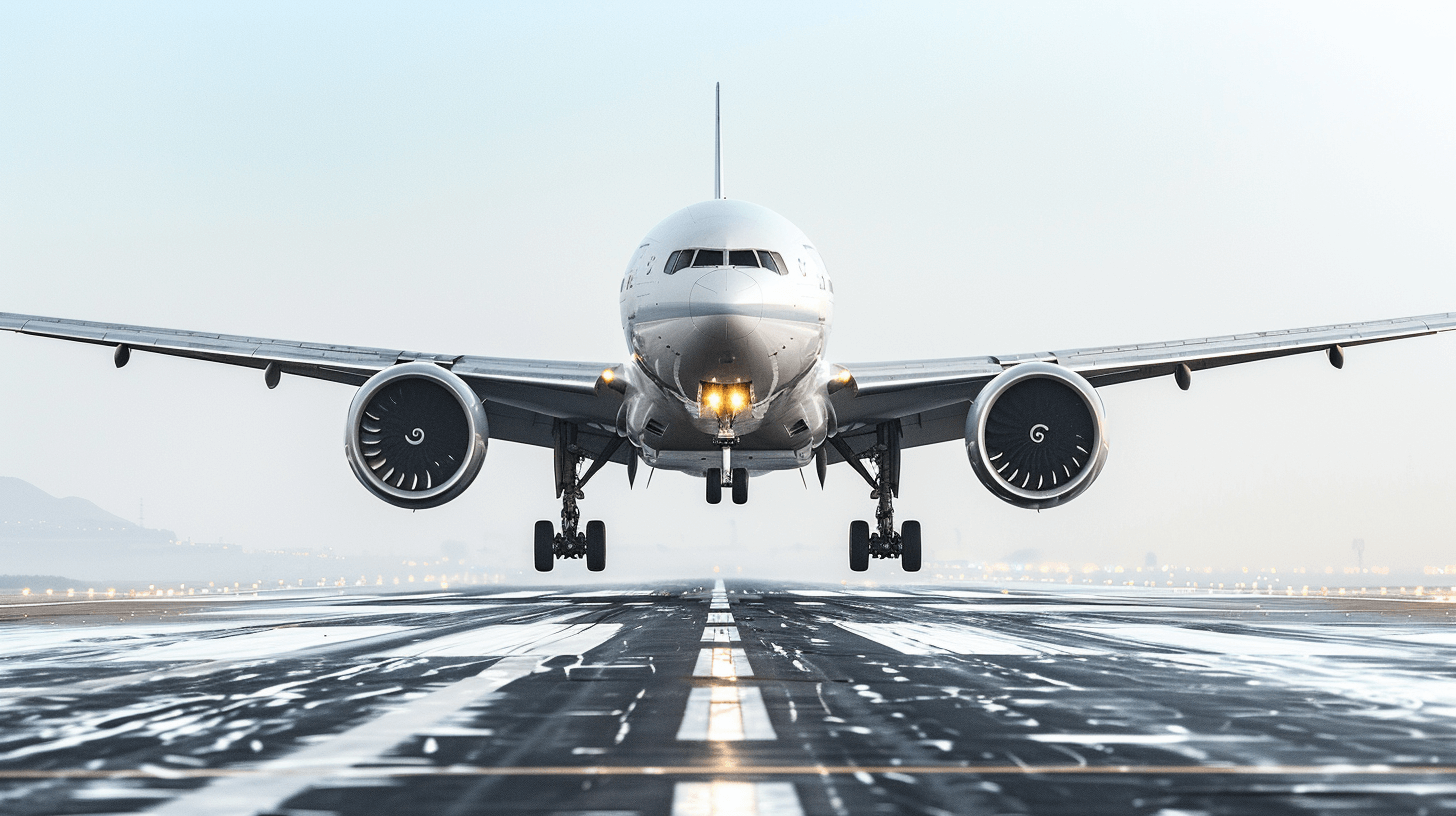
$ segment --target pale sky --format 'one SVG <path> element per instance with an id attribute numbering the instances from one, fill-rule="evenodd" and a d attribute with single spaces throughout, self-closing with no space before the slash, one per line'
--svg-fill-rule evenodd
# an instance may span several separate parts
<path id="1" fill-rule="evenodd" d="M 1450 4 L 1327 3 L 681 4 L 92 4 L 29 2 L 0 7 L 0 311 L 452 353 L 590 360 L 625 359 L 615 295 L 628 256 L 656 221 L 712 193 L 712 86 L 723 82 L 726 193 L 780 211 L 815 239 L 837 283 L 836 323 L 828 354 L 836 362 L 991 354 L 1203 336 L 1456 310 L 1456 14 Z M 1352 538 L 1365 538 L 1367 563 L 1456 563 L 1450 510 L 1456 463 L 1456 336 L 1351 349 L 1343 372 L 1314 355 L 1197 374 L 1188 394 L 1167 379 L 1103 388 L 1113 447 L 1099 482 L 1069 505 L 1037 514 L 1001 503 L 978 485 L 959 442 L 907 452 L 899 516 L 923 521 L 928 559 L 992 560 L 1029 547 L 1051 560 L 1138 563 L 1150 549 L 1165 563 L 1347 564 Z M 144 496 L 148 523 L 202 540 L 432 555 L 446 539 L 464 541 L 494 570 L 529 569 L 531 523 L 556 516 L 549 451 L 494 442 L 478 481 L 452 505 L 412 514 L 377 501 L 351 476 L 341 451 L 350 387 L 289 377 L 270 393 L 258 372 L 139 354 L 117 372 L 108 349 L 3 335 L 0 362 L 9 397 L 0 406 L 0 470 L 57 495 L 80 495 L 130 519 Z M 704 505 L 701 481 L 666 472 L 631 492 L 615 465 L 590 484 L 583 516 L 609 522 L 609 579 L 724 571 L 842 579 L 849 521 L 874 516 L 866 485 L 840 465 L 823 491 L 791 472 L 756 479 L 748 507 Z M 870 578 L 902 578 L 895 564 L 875 563 Z M 570 563 L 555 578 L 587 575 Z"/>

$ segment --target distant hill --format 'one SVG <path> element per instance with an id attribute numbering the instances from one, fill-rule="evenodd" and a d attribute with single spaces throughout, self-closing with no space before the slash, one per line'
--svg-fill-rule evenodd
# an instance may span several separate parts
<path id="1" fill-rule="evenodd" d="M 0 476 L 0 541 L 48 539 L 87 539 L 169 540 L 175 537 L 171 531 L 146 529 L 102 509 L 90 501 L 77 497 L 58 498 L 19 478 Z"/>
<path id="2" fill-rule="evenodd" d="M 144 528 L 108 512 L 83 497 L 57 498 L 21 479 L 0 476 L 0 581 L 0 590 L 12 584 L 37 587 L 95 586 L 99 588 L 129 583 L 160 584 L 172 582 L 275 585 L 279 582 L 355 580 L 368 573 L 377 578 L 385 569 L 398 568 L 395 559 L 342 558 L 327 547 L 310 551 L 229 544 L 210 544 L 181 540 L 170 530 Z"/>

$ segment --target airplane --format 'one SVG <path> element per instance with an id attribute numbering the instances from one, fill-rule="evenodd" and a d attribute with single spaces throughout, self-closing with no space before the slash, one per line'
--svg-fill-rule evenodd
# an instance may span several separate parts
<path id="1" fill-rule="evenodd" d="M 867 571 L 870 559 L 897 559 L 906 572 L 922 566 L 922 537 L 918 521 L 894 522 L 903 449 L 962 439 L 973 472 L 992 494 L 1017 507 L 1041 510 L 1068 502 L 1090 487 L 1106 463 L 1110 444 L 1099 387 L 1167 375 L 1187 391 L 1194 371 L 1303 353 L 1321 352 L 1339 369 L 1348 347 L 1433 334 L 1456 328 L 1456 313 L 1166 342 L 898 362 L 832 362 L 824 357 L 833 317 L 834 284 L 814 243 L 787 219 L 764 207 L 726 197 L 723 187 L 720 98 L 715 92 L 714 197 L 675 212 L 652 229 L 633 251 L 619 287 L 619 310 L 629 358 L 618 363 L 514 359 L 312 343 L 1 313 L 0 330 L 113 347 L 117 368 L 142 351 L 260 369 L 270 390 L 287 374 L 357 386 L 344 423 L 344 453 L 354 474 L 370 494 L 409 510 L 439 506 L 461 495 L 480 471 L 490 438 L 552 449 L 560 522 L 537 521 L 534 532 L 534 568 L 550 572 L 558 559 L 584 559 L 590 572 L 606 568 L 606 533 L 603 521 L 580 522 L 583 488 L 608 463 L 622 464 L 633 484 L 639 463 L 704 479 L 706 502 L 745 504 L 754 475 L 814 466 L 822 487 L 829 464 L 846 463 L 870 485 L 876 521 L 852 520 L 849 531 L 850 569 Z"/>

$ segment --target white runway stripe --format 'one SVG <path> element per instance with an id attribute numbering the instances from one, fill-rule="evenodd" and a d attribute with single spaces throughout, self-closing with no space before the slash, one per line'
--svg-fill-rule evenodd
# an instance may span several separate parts
<path id="1" fill-rule="evenodd" d="M 325 779 L 338 769 L 377 759 L 392 747 L 434 726 L 511 682 L 532 673 L 540 659 L 532 656 L 502 659 L 478 675 L 457 682 L 326 740 L 262 764 L 260 773 L 221 779 L 148 812 L 157 816 L 234 816 L 277 811 L 287 800 Z"/>
<path id="2" fill-rule="evenodd" d="M 227 637 L 191 639 L 163 645 L 146 647 L 125 652 L 109 659 L 113 661 L 189 661 L 248 660 L 275 656 L 279 654 L 406 631 L 410 627 L 390 625 L 366 626 L 325 626 L 280 628 Z"/>
<path id="3" fill-rule="evenodd" d="M 776 740 L 776 735 L 773 729 L 759 689 L 754 687 L 725 686 L 692 688 L 680 728 L 677 734 L 677 740 L 715 741 Z"/>
<path id="4" fill-rule="evenodd" d="M 730 625 L 735 622 L 731 613 L 723 612 L 710 612 L 707 621 L 708 625 Z"/>
<path id="5" fill-rule="evenodd" d="M 1333 640 L 1311 639 L 1290 636 L 1283 633 L 1266 635 L 1225 633 L 1194 628 L 1153 624 L 1056 624 L 1056 628 L 1091 633 L 1138 643 L 1165 647 L 1184 652 L 1204 652 L 1230 655 L 1387 657 L 1392 651 L 1374 640 L 1373 645 Z M 1333 633 L 1331 626 L 1323 631 Z"/>
<path id="6" fill-rule="evenodd" d="M 752 671 L 744 650 L 724 647 L 701 650 L 693 673 L 695 677 L 714 677 L 720 679 L 733 679 L 751 677 Z"/>
<path id="7" fill-rule="evenodd" d="M 1002 656 L 1035 656 L 1055 654 L 1076 654 L 1081 655 L 1104 654 L 1105 650 L 1076 647 L 1066 647 L 1001 633 L 990 633 L 974 627 L 961 624 L 949 625 L 914 623 L 865 623 L 849 621 L 836 621 L 836 626 L 905 654 L 917 655 L 946 654 Z"/>
<path id="8" fill-rule="evenodd" d="M 706 628 L 701 640 L 707 642 L 723 643 L 740 641 L 739 632 L 735 626 L 711 626 Z"/>
<path id="9" fill-rule="evenodd" d="M 714 781 L 710 782 L 679 782 L 674 789 L 672 816 L 803 816 L 803 811 L 792 782 L 761 782 Z"/>
<path id="10" fill-rule="evenodd" d="M 622 628 L 617 624 L 570 624 L 533 623 L 487 625 L 464 632 L 430 639 L 396 648 L 382 654 L 387 657 L 466 657 L 508 655 L 539 655 L 544 656 L 582 654 L 598 646 L 615 635 Z"/>

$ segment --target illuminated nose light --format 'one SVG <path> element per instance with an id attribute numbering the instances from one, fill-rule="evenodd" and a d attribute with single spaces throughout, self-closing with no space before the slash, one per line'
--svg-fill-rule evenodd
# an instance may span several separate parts
<path id="1" fill-rule="evenodd" d="M 703 416 L 729 417 L 738 414 L 753 403 L 752 383 L 725 383 L 703 382 L 700 385 L 699 401 L 700 411 Z"/>

